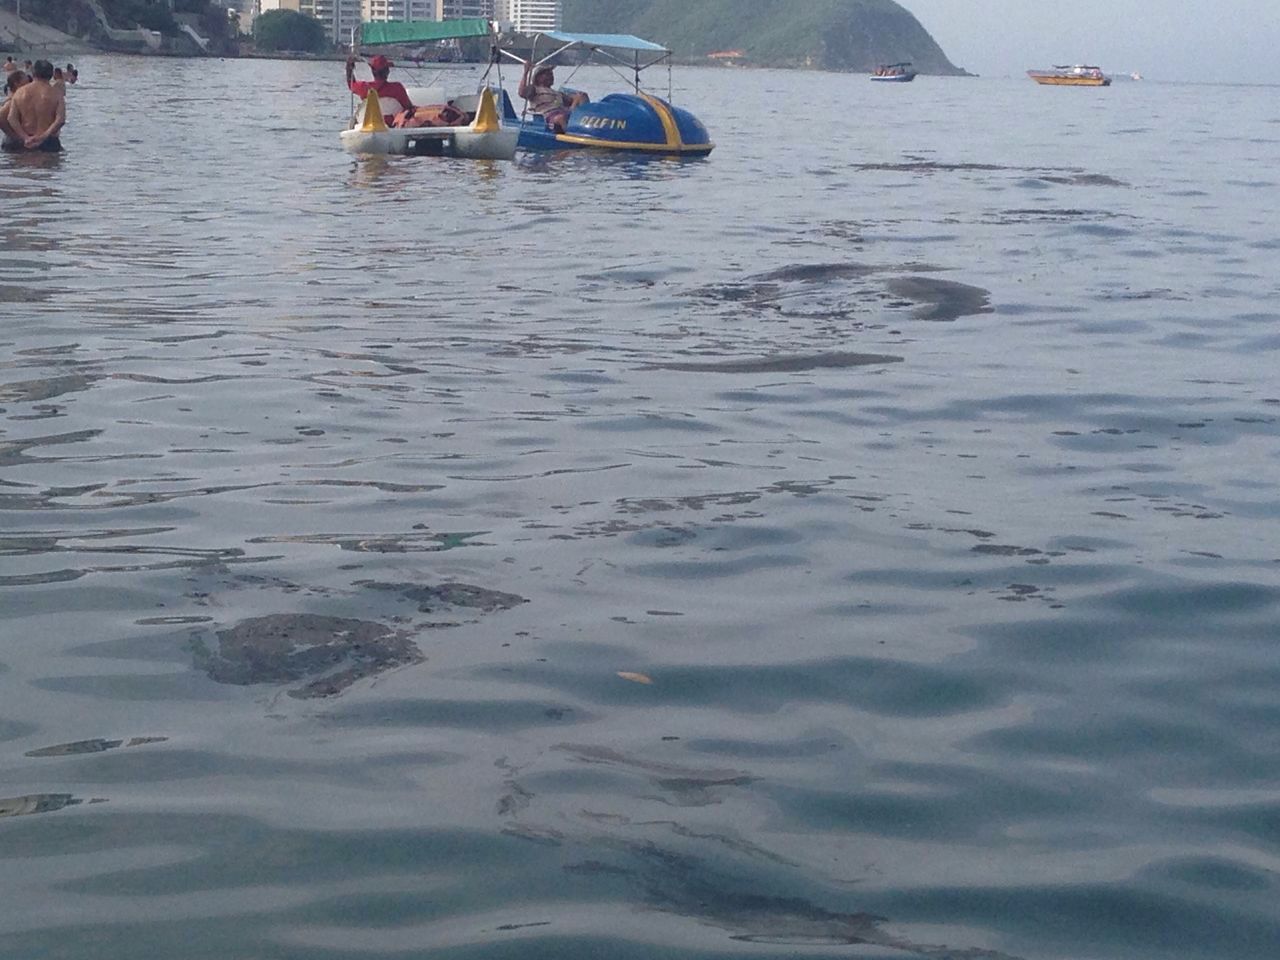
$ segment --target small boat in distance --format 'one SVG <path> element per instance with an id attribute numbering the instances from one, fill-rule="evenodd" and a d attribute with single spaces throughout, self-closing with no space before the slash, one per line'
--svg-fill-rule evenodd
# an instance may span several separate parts
<path id="1" fill-rule="evenodd" d="M 1105 75 L 1099 67 L 1090 65 L 1055 65 L 1051 71 L 1041 71 L 1031 70 L 1027 71 L 1028 76 L 1038 84 L 1049 85 L 1084 86 L 1109 86 L 1112 80 Z"/>
<path id="2" fill-rule="evenodd" d="M 893 64 L 879 65 L 871 76 L 871 80 L 881 82 L 910 82 L 917 76 L 916 72 L 911 69 L 911 62 L 901 62 Z"/>

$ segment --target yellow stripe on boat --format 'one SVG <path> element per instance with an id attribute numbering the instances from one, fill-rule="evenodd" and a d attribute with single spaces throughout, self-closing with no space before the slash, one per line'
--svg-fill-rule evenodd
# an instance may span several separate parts
<path id="1" fill-rule="evenodd" d="M 662 101 L 648 94 L 640 93 L 641 98 L 653 108 L 660 118 L 666 137 L 666 148 L 679 150 L 683 144 L 676 121 L 669 107 Z"/>
<path id="2" fill-rule="evenodd" d="M 554 137 L 557 142 L 581 146 L 631 150 L 661 153 L 709 153 L 715 147 L 713 143 L 690 145 L 682 143 L 676 146 L 655 143 L 605 140 L 598 138 L 567 134 L 558 134 Z"/>

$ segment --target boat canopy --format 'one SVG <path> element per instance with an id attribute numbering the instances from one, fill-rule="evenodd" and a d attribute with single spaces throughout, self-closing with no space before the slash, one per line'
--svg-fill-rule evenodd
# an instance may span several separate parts
<path id="1" fill-rule="evenodd" d="M 484 18 L 460 18 L 441 21 L 401 21 L 367 22 L 361 25 L 361 46 L 370 46 L 425 42 L 489 36 L 493 31 L 489 20 Z"/>
<path id="2" fill-rule="evenodd" d="M 650 67 L 665 62 L 670 67 L 671 50 L 659 44 L 629 34 L 609 34 L 575 33 L 560 31 L 542 31 L 531 34 L 512 33 L 503 35 L 501 54 L 528 66 L 537 67 L 556 62 L 561 55 L 571 51 L 585 51 L 586 59 L 628 69 L 633 72 L 633 86 L 638 91 L 640 87 L 640 74 Z M 514 47 L 528 51 L 527 58 L 519 53 L 504 47 Z"/>
<path id="3" fill-rule="evenodd" d="M 572 33 L 560 31 L 544 32 L 543 36 L 561 43 L 594 48 L 669 54 L 668 48 L 632 35 L 620 34 L 598 34 Z"/>

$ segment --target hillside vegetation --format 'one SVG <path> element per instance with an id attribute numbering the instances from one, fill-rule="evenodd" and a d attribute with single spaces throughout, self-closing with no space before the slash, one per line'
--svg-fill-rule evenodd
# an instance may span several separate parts
<path id="1" fill-rule="evenodd" d="M 210 52 L 224 53 L 234 52 L 233 34 L 225 7 L 206 0 L 173 0 L 172 4 L 155 0 L 24 0 L 22 11 L 25 18 L 44 24 L 105 49 L 133 50 L 142 45 L 142 40 L 124 35 L 139 28 L 160 33 L 165 37 L 164 52 L 200 52 L 181 31 L 180 24 L 186 23 L 212 42 Z M 13 6 L 12 0 L 0 0 L 5 7 Z"/>
<path id="2" fill-rule="evenodd" d="M 805 66 L 824 69 L 870 72 L 879 64 L 910 60 L 920 73 L 963 75 L 911 13 L 893 0 L 563 0 L 563 23 L 566 30 L 585 32 L 628 32 L 668 45 L 682 60 L 697 61 L 714 51 L 743 50 L 746 63 L 771 66 Z"/>

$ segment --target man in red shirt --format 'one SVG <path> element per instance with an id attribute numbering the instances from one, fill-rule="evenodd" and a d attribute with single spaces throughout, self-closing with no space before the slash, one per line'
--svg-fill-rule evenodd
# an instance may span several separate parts
<path id="1" fill-rule="evenodd" d="M 365 98 L 371 89 L 381 98 L 395 99 L 406 111 L 412 111 L 414 107 L 405 88 L 401 83 L 388 81 L 389 71 L 394 64 L 383 55 L 374 55 L 368 62 L 373 75 L 372 82 L 354 80 L 354 68 L 356 60 L 354 56 L 348 57 L 346 64 L 346 78 L 349 89 L 358 97 Z M 391 125 L 395 115 L 388 114 L 383 117 L 387 124 Z"/>

